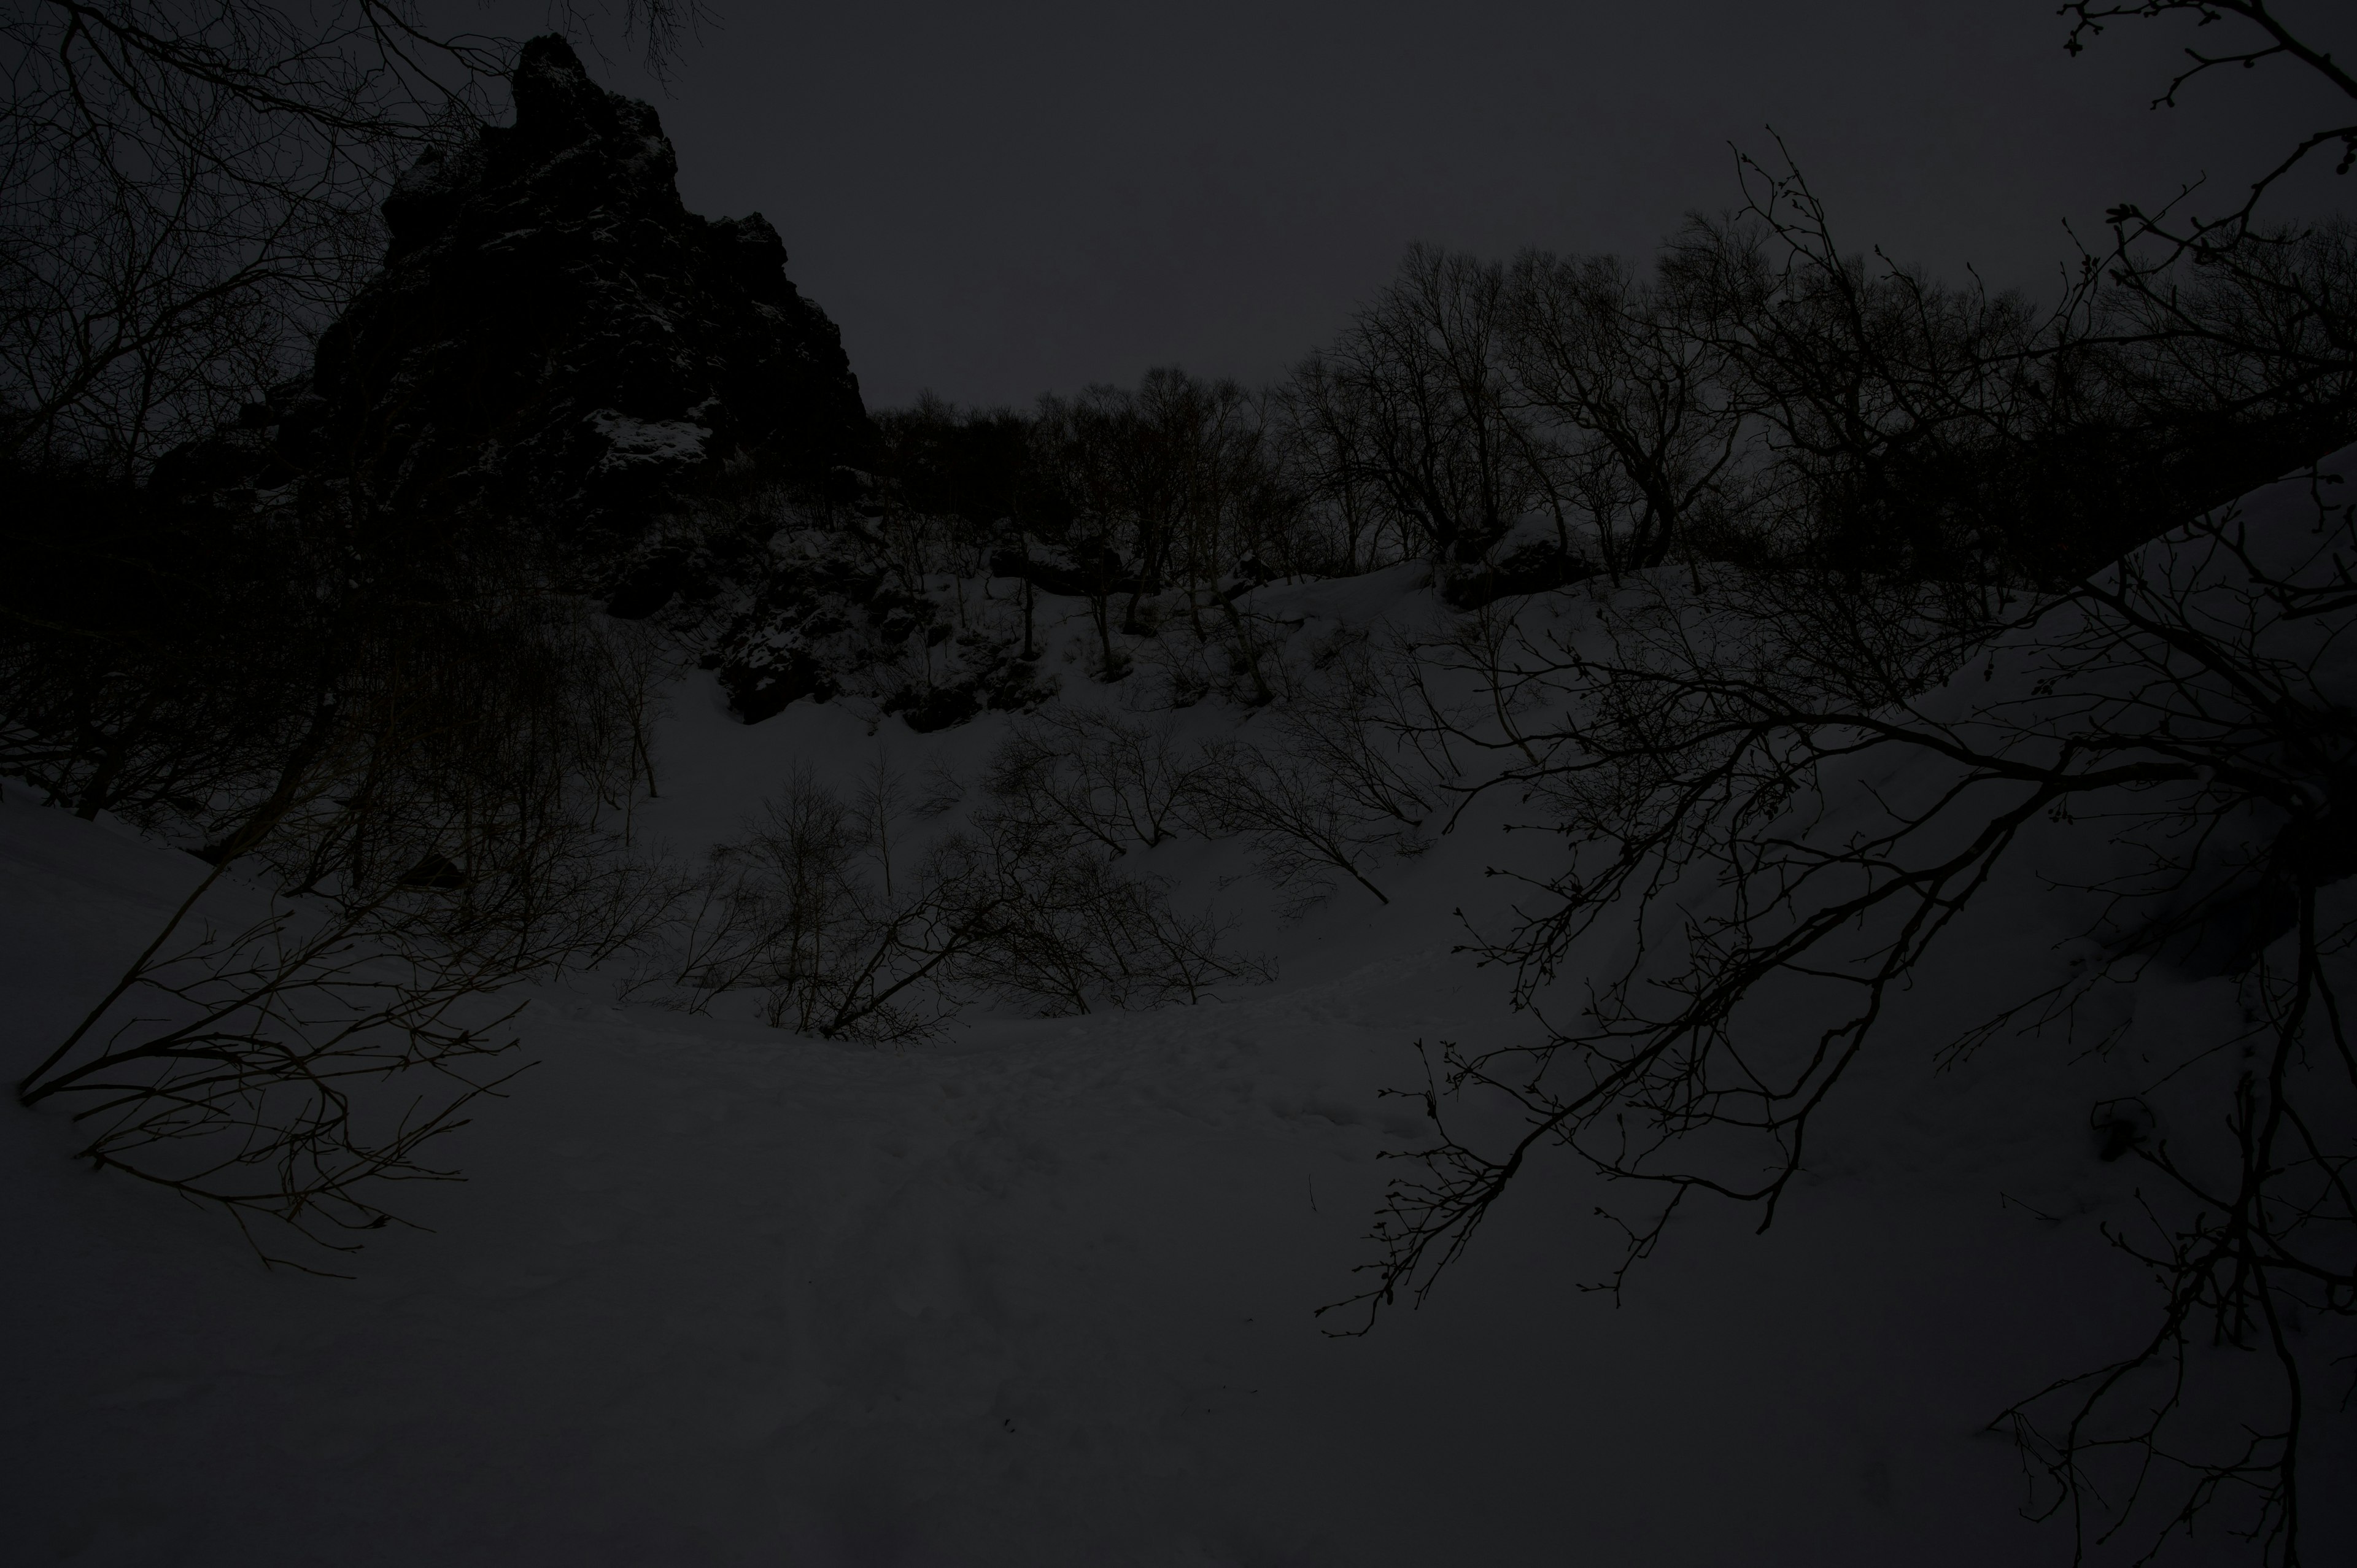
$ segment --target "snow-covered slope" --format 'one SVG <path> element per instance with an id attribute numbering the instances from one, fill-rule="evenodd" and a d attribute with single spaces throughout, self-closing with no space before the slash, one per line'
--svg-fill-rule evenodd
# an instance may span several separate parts
<path id="1" fill-rule="evenodd" d="M 1563 1165 L 1534 1166 L 1424 1309 L 1389 1313 L 1369 1337 L 1333 1338 L 1313 1309 L 1355 1293 L 1385 1171 L 1375 1156 L 1421 1136 L 1414 1104 L 1375 1091 L 1422 1082 L 1415 1041 L 1519 1030 L 1497 977 L 1450 950 L 1504 895 L 1483 866 L 1530 851 L 1478 811 L 1427 854 L 1386 868 L 1387 907 L 1350 889 L 1290 922 L 1234 847 L 1182 840 L 1140 855 L 1192 897 L 1220 897 L 1280 977 L 1196 1006 L 1043 1020 L 977 1014 L 926 1044 L 878 1048 L 801 1038 L 762 1026 L 733 998 L 705 1017 L 615 1001 L 610 978 L 578 976 L 537 994 L 528 1040 L 538 1065 L 442 1150 L 470 1179 L 414 1189 L 393 1207 L 428 1230 L 383 1231 L 339 1280 L 264 1270 L 216 1219 L 65 1162 L 71 1132 L 52 1113 L 0 1117 L 5 1371 L 0 1373 L 0 1553 L 14 1562 L 91 1563 L 1476 1564 L 1948 1563 L 2068 1561 L 2068 1535 L 2019 1520 L 2018 1460 L 1989 1418 L 2045 1381 L 2104 1360 L 2145 1328 L 2148 1286 L 2093 1228 L 2129 1197 L 2130 1174 L 2095 1160 L 2083 1117 L 2108 1069 L 2030 1040 L 1996 1043 L 1953 1072 L 1932 1070 L 1932 1016 L 1862 1068 L 1796 1197 L 1765 1237 L 1746 1213 L 1700 1212 L 1635 1276 L 1622 1301 L 1578 1290 L 1611 1255 L 1594 1187 Z M 193 876 L 188 857 L 39 807 L 13 787 L 0 795 L 0 996 L 20 1060 L 67 1029 Z M 798 759 L 846 770 L 888 743 L 898 767 L 973 769 L 1008 721 L 1001 714 L 929 736 L 807 703 L 748 729 L 701 677 L 679 692 L 646 830 L 691 851 L 722 835 Z M 1927 1008 L 2047 961 L 2068 919 L 2018 888 L 1999 919 L 1949 950 Z M 1405 573 L 1385 580 L 1262 590 L 1268 612 L 1339 621 L 1431 610 Z M 2144 1004 L 2179 1019 L 2231 1003 L 2231 985 L 2158 980 Z"/>

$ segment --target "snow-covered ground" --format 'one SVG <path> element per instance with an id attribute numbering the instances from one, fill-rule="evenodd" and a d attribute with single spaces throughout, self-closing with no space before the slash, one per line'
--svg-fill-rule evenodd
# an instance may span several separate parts
<path id="1" fill-rule="evenodd" d="M 64 1160 L 72 1133 L 54 1112 L 1 1116 L 0 1296 L 0 1558 L 30 1563 L 1499 1564 L 1974 1564 L 2069 1561 L 2068 1532 L 2022 1520 L 2019 1459 L 1986 1423 L 2012 1400 L 2116 1354 L 2148 1330 L 2149 1284 L 2093 1228 L 2128 1198 L 2132 1172 L 2097 1162 L 2084 1117 L 2109 1069 L 2039 1040 L 2002 1042 L 1945 1074 L 1930 1058 L 1956 1005 L 2047 956 L 2069 923 L 2025 881 L 1970 942 L 1958 941 L 1834 1112 L 1806 1182 L 1765 1236 L 1754 1213 L 1698 1210 L 1615 1300 L 1581 1290 L 1614 1256 L 1594 1186 L 1558 1161 L 1532 1168 L 1426 1305 L 1339 1339 L 1313 1309 L 1359 1291 L 1388 1149 L 1419 1138 L 1415 1104 L 1375 1090 L 1422 1082 L 1415 1042 L 1519 1031 L 1498 976 L 1450 950 L 1503 893 L 1483 866 L 1532 850 L 1478 813 L 1426 855 L 1385 868 L 1386 907 L 1347 886 L 1301 919 L 1284 919 L 1235 847 L 1184 840 L 1143 855 L 1192 897 L 1220 897 L 1280 976 L 1197 1006 L 1044 1020 L 980 1014 L 919 1046 L 836 1045 L 768 1029 L 735 997 L 705 1017 L 616 1001 L 612 980 L 591 974 L 543 989 L 527 1017 L 533 1068 L 440 1151 L 468 1180 L 410 1189 L 393 1207 L 428 1230 L 382 1231 L 339 1280 L 264 1269 L 219 1219 Z M 189 857 L 51 810 L 0 790 L 0 1003 L 20 1062 L 70 1028 L 195 874 Z M 747 729 L 700 676 L 678 693 L 645 830 L 692 850 L 725 832 L 797 758 L 846 769 L 888 744 L 897 767 L 974 768 L 1006 718 L 922 737 L 808 703 Z M 1313 616 L 1367 617 L 1417 592 L 1405 579 L 1265 590 Z M 2137 1006 L 2179 1018 L 2227 1004 L 2231 982 L 2155 983 Z M 2352 1539 L 2330 1484 L 2311 1494 L 2317 1544 Z M 2235 1560 L 2232 1543 L 2202 1541 L 2183 1560 Z"/>

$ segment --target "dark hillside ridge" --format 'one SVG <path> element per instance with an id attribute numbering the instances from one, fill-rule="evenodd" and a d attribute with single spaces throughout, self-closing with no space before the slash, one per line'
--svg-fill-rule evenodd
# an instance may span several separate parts
<path id="1" fill-rule="evenodd" d="M 847 499 L 876 439 L 834 324 L 786 277 L 783 242 L 763 217 L 708 220 L 685 210 L 675 188 L 676 158 L 653 108 L 597 86 L 560 37 L 527 42 L 512 75 L 514 124 L 483 128 L 456 150 L 429 150 L 404 177 L 382 208 L 392 235 L 382 270 L 319 339 L 313 371 L 247 411 L 246 428 L 167 458 L 158 483 L 185 496 L 311 478 L 350 479 L 367 509 L 403 516 L 510 518 L 541 530 L 625 616 L 651 613 L 690 583 L 691 542 L 663 538 L 665 515 L 736 473 L 819 499 Z"/>

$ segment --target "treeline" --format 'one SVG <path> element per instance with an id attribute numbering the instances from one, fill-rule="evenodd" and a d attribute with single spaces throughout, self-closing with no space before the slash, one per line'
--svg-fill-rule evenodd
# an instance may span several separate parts
<path id="1" fill-rule="evenodd" d="M 2058 587 L 2133 544 L 2355 436 L 2346 303 L 2357 283 L 2357 243 L 2346 223 L 2244 235 L 2230 251 L 2161 274 L 2094 265 L 2050 305 L 1841 251 L 1822 206 L 1799 176 L 1745 164 L 1745 204 L 1729 217 L 1691 220 L 1645 268 L 1618 257 L 1528 252 L 1504 263 L 1418 246 L 1340 335 L 1265 390 L 1157 367 L 1133 388 L 1100 385 L 1024 410 L 961 410 L 932 397 L 880 415 L 886 502 L 1004 541 L 1028 537 L 1060 550 L 1059 585 L 1094 598 L 1101 628 L 1147 632 L 1160 595 L 1199 627 L 1240 578 L 1349 575 L 1409 559 L 1436 562 L 1457 597 L 1543 588 L 1576 576 L 1709 560 L 1826 567 L 1852 575 Z"/>

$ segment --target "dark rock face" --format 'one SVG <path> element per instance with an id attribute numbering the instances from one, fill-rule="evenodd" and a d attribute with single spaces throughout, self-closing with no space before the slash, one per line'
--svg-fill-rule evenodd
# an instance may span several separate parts
<path id="1" fill-rule="evenodd" d="M 231 469 L 349 477 L 371 507 L 404 515 L 485 515 L 535 524 L 575 558 L 619 614 L 649 614 L 680 587 L 696 547 L 656 528 L 683 498 L 735 470 L 819 498 L 843 495 L 875 439 L 834 325 L 787 280 L 781 240 L 760 216 L 711 221 L 684 210 L 675 188 L 676 158 L 652 108 L 598 88 L 561 38 L 527 43 L 512 77 L 515 124 L 485 129 L 456 153 L 430 152 L 407 172 L 383 208 L 393 235 L 382 272 L 320 339 L 312 376 L 248 412 L 248 427 L 187 456 L 177 479 L 212 487 Z"/>
<path id="2" fill-rule="evenodd" d="M 1449 564 L 1437 575 L 1436 585 L 1446 602 L 1461 610 L 1470 610 L 1504 597 L 1544 592 L 1596 575 L 1601 568 L 1577 554 L 1565 552 L 1555 540 L 1538 540 L 1501 543 L 1469 562 Z"/>
<path id="3" fill-rule="evenodd" d="M 844 700 L 923 729 L 1038 702 L 1055 683 L 1028 656 L 1020 606 L 983 587 L 939 587 L 901 541 L 885 537 L 870 475 L 877 441 L 834 325 L 788 281 L 780 237 L 760 217 L 711 221 L 684 211 L 675 189 L 675 157 L 652 109 L 597 88 L 560 38 L 527 44 L 512 78 L 516 122 L 418 161 L 384 204 L 391 238 L 382 270 L 320 339 L 311 373 L 249 408 L 238 426 L 181 449 L 156 470 L 160 497 L 235 520 L 280 516 L 334 539 L 347 523 L 362 531 L 373 582 L 398 597 L 429 602 L 448 594 L 441 579 L 478 548 L 556 564 L 566 585 L 599 593 L 615 615 L 646 617 L 677 602 L 675 631 L 701 651 L 741 719 L 759 723 L 796 700 Z M 1078 560 L 1039 546 L 1022 567 L 1051 593 L 1121 564 Z"/>

